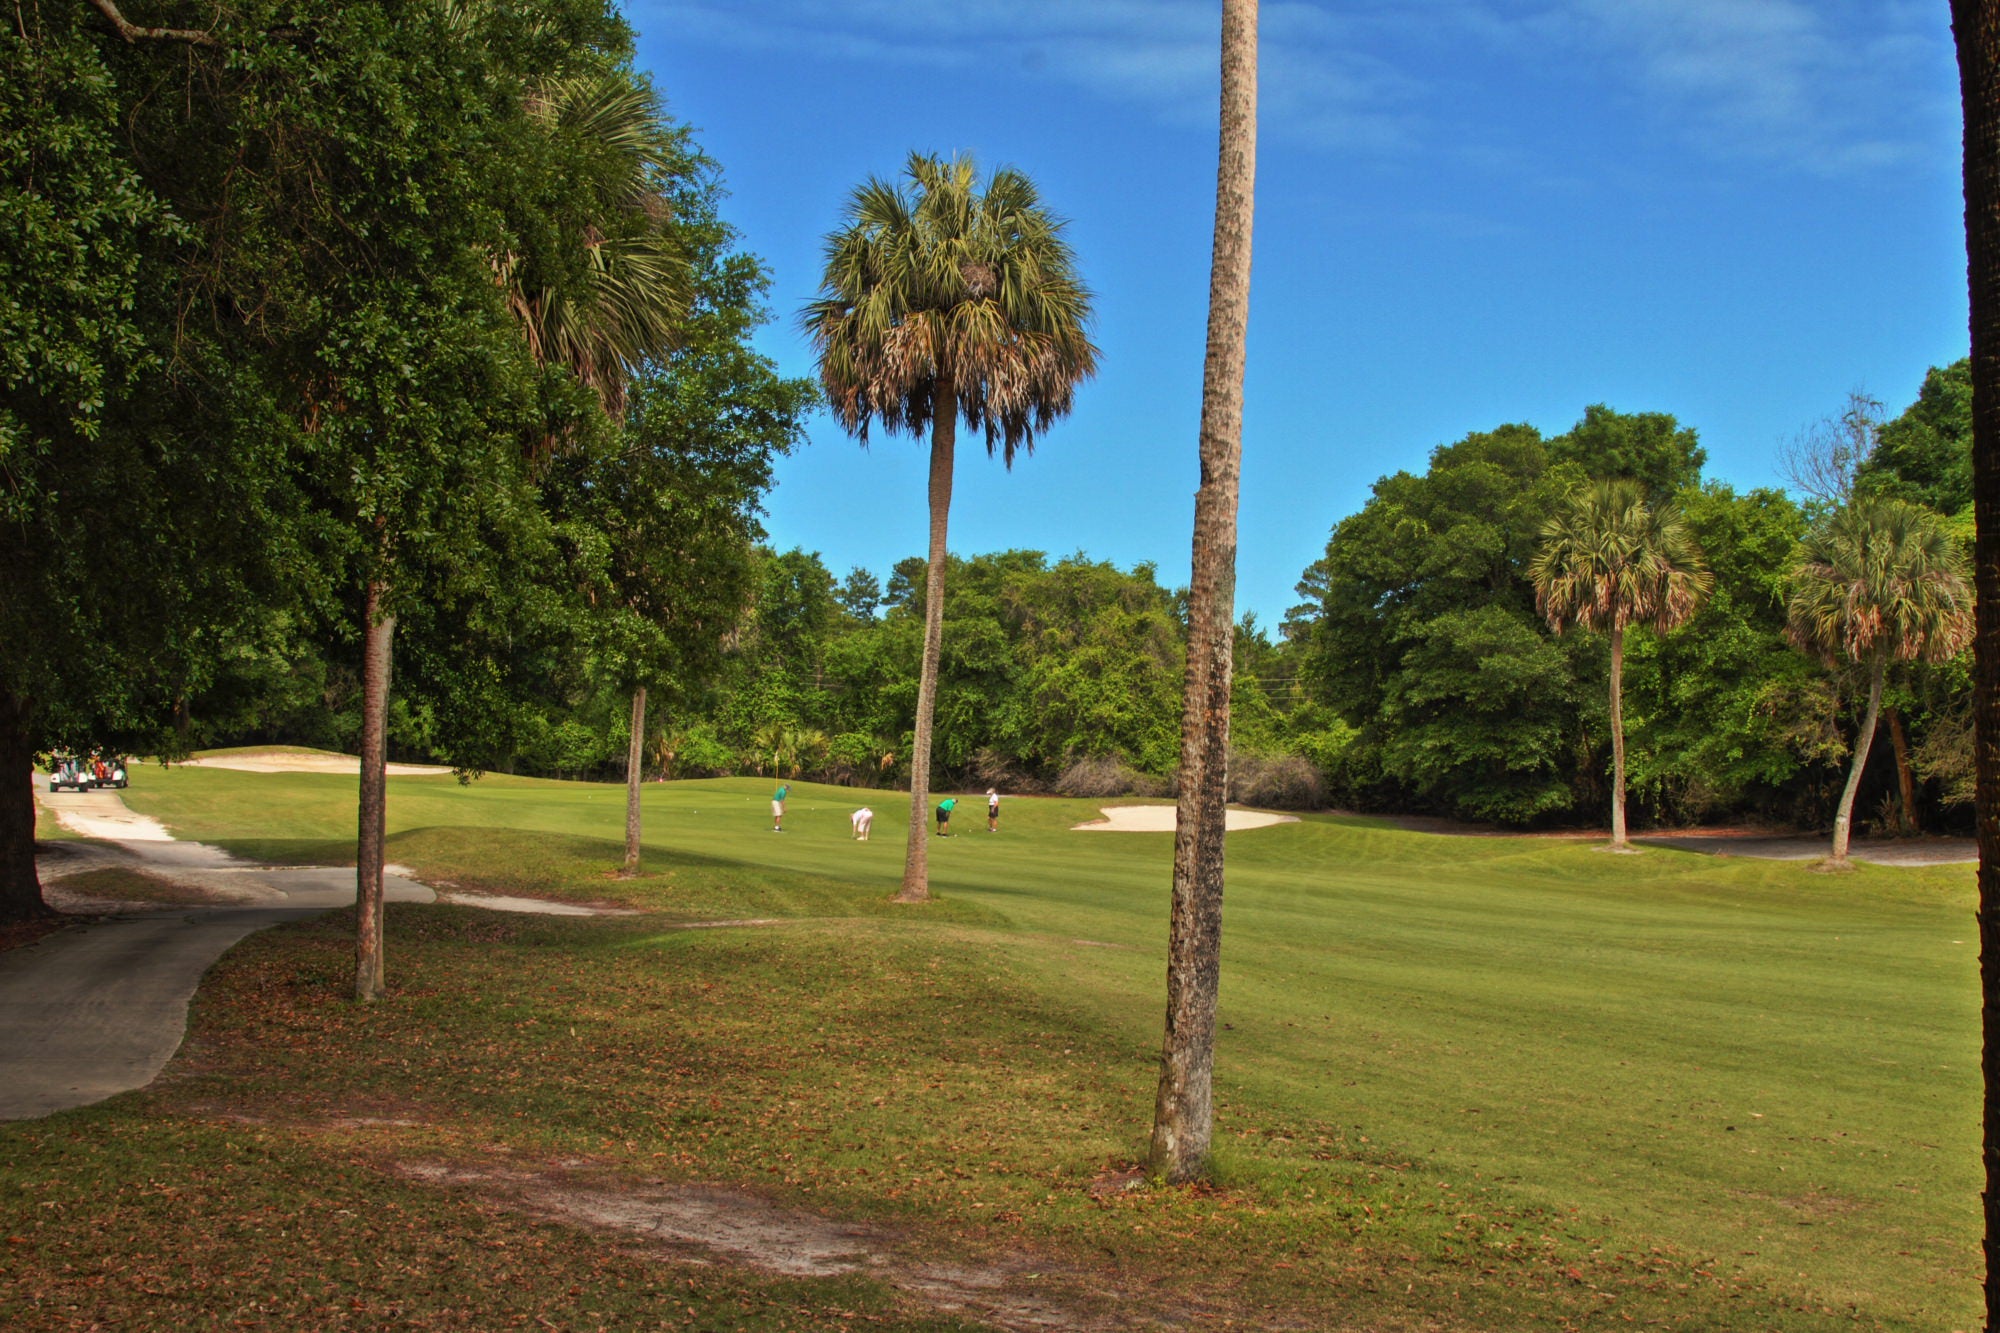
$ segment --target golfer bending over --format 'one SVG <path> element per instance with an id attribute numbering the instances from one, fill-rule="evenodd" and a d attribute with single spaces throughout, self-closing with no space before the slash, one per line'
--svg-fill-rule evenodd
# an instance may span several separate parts
<path id="1" fill-rule="evenodd" d="M 948 831 L 951 813 L 955 807 L 956 801 L 954 797 L 947 797 L 938 804 L 936 808 L 937 830 L 940 837 L 950 836 Z"/>
<path id="2" fill-rule="evenodd" d="M 855 840 L 865 841 L 869 840 L 872 825 L 873 813 L 872 808 L 862 807 L 851 814 L 851 824 Z"/>

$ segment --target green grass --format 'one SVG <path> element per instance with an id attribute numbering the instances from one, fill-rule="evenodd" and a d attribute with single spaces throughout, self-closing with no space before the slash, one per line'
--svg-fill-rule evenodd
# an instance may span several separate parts
<path id="1" fill-rule="evenodd" d="M 650 915 L 612 921 L 524 921 L 441 907 L 391 910 L 391 1002 L 364 1010 L 345 1001 L 348 917 L 252 939 L 212 974 L 172 1082 L 104 1107 L 0 1132 L 0 1224 L 49 1223 L 19 1192 L 55 1144 L 75 1163 L 37 1186 L 88 1210 L 91 1174 L 157 1175 L 156 1137 L 199 1164 L 247 1136 L 269 1140 L 307 1197 L 360 1176 L 409 1211 L 450 1209 L 383 1165 L 413 1155 L 582 1155 L 610 1170 L 742 1183 L 836 1215 L 881 1220 L 949 1253 L 1024 1250 L 1042 1256 L 1073 1304 L 1122 1290 L 1127 1311 L 1210 1311 L 1255 1322 L 1273 1305 L 1312 1326 L 1815 1328 L 1971 1329 L 1978 1318 L 1977 996 L 1968 868 L 1816 874 L 1802 866 L 1657 851 L 1615 858 L 1575 842 L 1430 837 L 1332 817 L 1232 836 L 1218 1073 L 1220 1193 L 1091 1194 L 1091 1178 L 1143 1155 L 1160 1022 L 1170 834 L 1071 833 L 1094 803 L 1011 799 L 997 837 L 977 817 L 931 851 L 938 905 L 891 909 L 907 806 L 899 796 L 795 784 L 784 836 L 769 832 L 768 782 L 649 785 L 647 875 L 619 882 L 622 787 L 444 776 L 391 779 L 391 858 L 464 886 L 633 904 Z M 354 778 L 146 768 L 128 798 L 179 833 L 294 862 L 351 860 Z M 738 1276 L 727 1327 L 782 1327 L 797 1286 Z M 825 1298 L 923 1328 L 923 1312 L 874 1289 Z M 372 1107 L 412 1127 L 369 1135 L 313 1130 Z M 674 931 L 672 921 L 787 917 L 773 930 Z M 864 798 L 879 811 L 873 843 L 851 843 L 845 814 Z M 592 1292 L 575 1258 L 545 1278 Z M 476 1226 L 529 1226 L 483 1203 Z"/>

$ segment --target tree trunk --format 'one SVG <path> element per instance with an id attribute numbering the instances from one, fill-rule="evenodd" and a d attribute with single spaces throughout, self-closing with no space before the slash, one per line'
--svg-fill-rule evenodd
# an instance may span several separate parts
<path id="1" fill-rule="evenodd" d="M 1872 740 L 1879 719 L 1880 703 L 1887 663 L 1886 653 L 1879 650 L 1870 668 L 1870 686 L 1865 716 L 1855 746 L 1855 753 L 1837 811 L 1833 832 L 1832 860 L 1835 865 L 1847 865 L 1853 808 L 1867 760 L 1872 748 Z"/>
<path id="2" fill-rule="evenodd" d="M 1200 440 L 1201 483 L 1196 495 L 1189 611 L 1189 642 L 1182 737 L 1167 983 L 1167 1009 L 1149 1164 L 1152 1173 L 1174 1184 L 1205 1176 L 1213 1125 L 1212 1077 L 1219 980 L 1231 686 L 1233 668 L 1234 592 L 1256 148 L 1257 0 L 1224 0 L 1222 25 L 1222 96 L 1217 201 Z"/>
<path id="3" fill-rule="evenodd" d="M 625 854 L 621 875 L 625 877 L 637 876 L 640 864 L 642 768 L 647 692 L 643 685 L 634 690 L 631 719 L 631 732 L 628 746 Z"/>
<path id="4" fill-rule="evenodd" d="M 1892 707 L 1884 709 L 1896 764 L 1899 794 L 1904 831 L 1910 834 L 1921 833 L 1915 781 L 1912 767 L 1910 747 L 1903 715 L 1900 709 Z"/>
<path id="5" fill-rule="evenodd" d="M 1981 945 L 1984 1202 L 1986 1328 L 2000 1330 L 2000 5 L 1993 0 L 1953 0 L 1952 13 L 1961 84 L 1972 391 L 1976 611 L 1974 699 L 1979 901 L 1978 918 Z"/>
<path id="6" fill-rule="evenodd" d="M 1610 679 L 1609 690 L 1610 722 L 1613 750 L 1612 821 L 1612 849 L 1622 851 L 1628 848 L 1625 803 L 1626 782 L 1625 759 L 1625 740 L 1622 722 L 1622 679 L 1623 625 L 1614 625 L 1610 632 Z"/>
<path id="7" fill-rule="evenodd" d="M 395 617 L 382 608 L 385 587 L 379 579 L 369 583 L 366 599 L 363 656 L 363 707 L 360 766 L 357 890 L 356 998 L 371 1002 L 384 994 L 384 898 L 383 877 L 386 801 L 386 716 L 390 682 Z"/>
<path id="8" fill-rule="evenodd" d="M 903 879 L 895 900 L 903 903 L 928 901 L 928 827 L 932 731 L 941 654 L 948 516 L 952 487 L 957 417 L 955 386 L 948 366 L 941 366 L 934 391 L 929 496 L 930 527 L 929 560 L 926 582 L 925 633 L 911 762 L 910 822 Z"/>
<path id="9" fill-rule="evenodd" d="M 35 801 L 33 785 L 34 737 L 29 726 L 29 710 L 26 702 L 8 690 L 0 689 L 0 923 L 20 922 L 52 915 L 43 899 L 35 861 Z"/>

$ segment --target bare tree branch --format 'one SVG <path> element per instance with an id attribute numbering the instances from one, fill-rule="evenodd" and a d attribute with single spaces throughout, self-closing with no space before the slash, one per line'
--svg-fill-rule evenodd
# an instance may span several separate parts
<path id="1" fill-rule="evenodd" d="M 222 44 L 213 34 L 207 31 L 138 26 L 131 23 L 121 12 L 114 0 L 91 0 L 92 4 L 110 21 L 121 37 L 130 42 L 141 40 L 157 40 L 180 41 L 195 45 L 215 47 Z"/>
<path id="2" fill-rule="evenodd" d="M 1883 403 L 1856 389 L 1848 394 L 1846 405 L 1838 415 L 1826 417 L 1807 428 L 1780 451 L 1780 469 L 1794 492 L 1807 499 L 1835 507 L 1845 504 L 1852 498 L 1858 470 L 1874 450 L 1883 421 Z"/>

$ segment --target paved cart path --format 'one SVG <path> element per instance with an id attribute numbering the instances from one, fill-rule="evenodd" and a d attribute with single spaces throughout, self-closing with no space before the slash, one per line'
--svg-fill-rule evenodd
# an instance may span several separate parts
<path id="1" fill-rule="evenodd" d="M 110 913 L 0 954 L 0 1120 L 28 1119 L 87 1104 L 151 1083 L 178 1048 L 185 1034 L 188 1005 L 203 975 L 236 942 L 258 930 L 354 903 L 356 886 L 352 867 L 287 867 L 252 864 L 206 844 L 178 841 L 158 822 L 132 812 L 113 791 L 50 794 L 38 783 L 35 796 L 68 829 L 84 837 L 47 844 L 37 859 L 48 900 L 66 910 Z M 201 892 L 210 905 L 158 907 L 94 900 L 65 887 L 65 881 L 88 870 L 125 867 Z M 444 901 L 499 910 L 579 915 L 604 914 L 601 908 L 455 892 Z M 404 872 L 385 874 L 385 897 L 391 902 L 436 902 L 441 896 Z"/>

